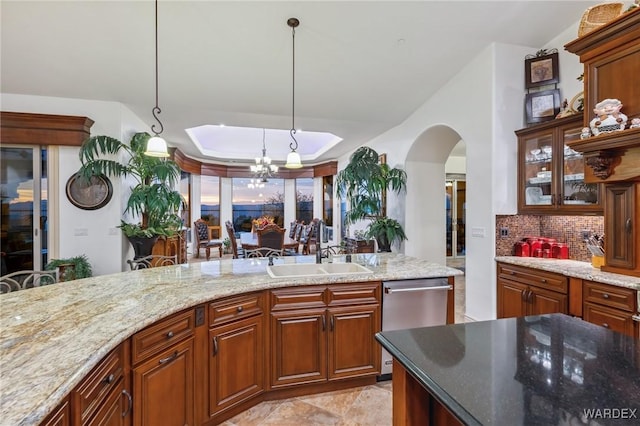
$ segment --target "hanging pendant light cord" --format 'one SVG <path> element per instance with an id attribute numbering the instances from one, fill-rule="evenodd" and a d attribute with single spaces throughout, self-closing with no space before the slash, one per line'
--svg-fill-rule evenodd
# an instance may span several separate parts
<path id="1" fill-rule="evenodd" d="M 298 145 L 295 135 L 296 131 L 295 126 L 295 27 L 299 25 L 299 20 L 292 18 L 288 20 L 288 24 L 292 29 L 292 94 L 292 127 L 290 131 L 290 135 L 293 141 L 290 144 L 290 149 L 296 152 Z"/>
<path id="2" fill-rule="evenodd" d="M 156 124 L 152 124 L 151 129 L 156 135 L 160 135 L 163 131 L 163 126 L 158 116 L 161 112 L 161 109 L 159 107 L 159 100 L 158 92 L 159 94 L 158 61 L 158 0 L 156 0 L 155 3 L 155 93 L 156 101 L 155 106 L 152 110 L 153 116 L 157 122 L 159 127 L 158 132 L 156 129 Z"/>

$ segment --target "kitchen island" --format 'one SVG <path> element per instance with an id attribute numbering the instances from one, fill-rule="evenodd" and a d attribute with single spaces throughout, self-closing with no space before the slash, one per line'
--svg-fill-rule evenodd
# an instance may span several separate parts
<path id="1" fill-rule="evenodd" d="M 353 255 L 353 261 L 371 269 L 371 274 L 336 275 L 309 277 L 272 278 L 266 273 L 267 259 L 227 259 L 120 273 L 61 283 L 49 286 L 0 295 L 0 407 L 0 425 L 31 425 L 39 423 L 112 351 L 141 331 L 172 315 L 210 302 L 247 294 L 258 295 L 263 301 L 262 292 L 297 287 L 319 288 L 323 285 L 333 285 L 462 275 L 461 271 L 407 256 L 389 253 Z M 201 353 L 212 353 L 207 346 L 207 325 L 196 329 L 195 359 L 196 367 Z M 277 263 L 315 263 L 315 256 L 294 256 L 274 260 Z M 211 322 L 215 325 L 216 306 L 212 303 L 204 315 L 211 310 Z M 197 383 L 196 388 L 205 388 L 206 384 Z M 344 261 L 344 257 L 336 257 L 335 262 Z M 192 317 L 196 325 L 202 319 Z M 252 312 L 249 306 L 241 313 Z M 453 307 L 452 294 L 448 305 Z"/>
<path id="2" fill-rule="evenodd" d="M 394 356 L 393 411 L 394 425 L 440 424 L 497 425 L 618 424 L 637 424 L 640 418 L 640 340 L 629 337 L 563 314 L 550 314 L 471 323 L 382 332 L 376 335 L 377 340 Z"/>

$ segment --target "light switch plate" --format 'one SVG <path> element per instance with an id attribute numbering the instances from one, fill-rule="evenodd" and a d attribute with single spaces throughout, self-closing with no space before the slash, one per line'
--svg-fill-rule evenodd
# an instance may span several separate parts
<path id="1" fill-rule="evenodd" d="M 472 237 L 477 237 L 484 238 L 486 234 L 486 229 L 482 227 L 472 227 L 471 232 Z"/>

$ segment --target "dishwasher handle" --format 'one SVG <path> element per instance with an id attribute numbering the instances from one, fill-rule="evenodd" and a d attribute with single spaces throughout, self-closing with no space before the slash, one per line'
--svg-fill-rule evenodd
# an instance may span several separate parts
<path id="1" fill-rule="evenodd" d="M 420 287 L 418 287 L 393 289 L 389 287 L 384 287 L 385 294 L 399 293 L 404 292 L 415 292 L 419 291 L 440 290 L 451 290 L 453 287 L 450 285 L 445 285 L 443 286 Z"/>

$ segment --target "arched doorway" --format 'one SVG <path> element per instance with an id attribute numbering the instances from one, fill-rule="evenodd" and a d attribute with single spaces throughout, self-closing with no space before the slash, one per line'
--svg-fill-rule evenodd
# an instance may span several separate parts
<path id="1" fill-rule="evenodd" d="M 446 264 L 446 239 L 445 235 L 446 223 L 446 179 L 445 164 L 453 149 L 462 138 L 454 129 L 445 125 L 434 125 L 421 133 L 408 150 L 405 165 L 408 176 L 405 212 L 405 219 L 407 234 L 409 238 L 405 243 L 405 254 L 442 264 Z"/>

